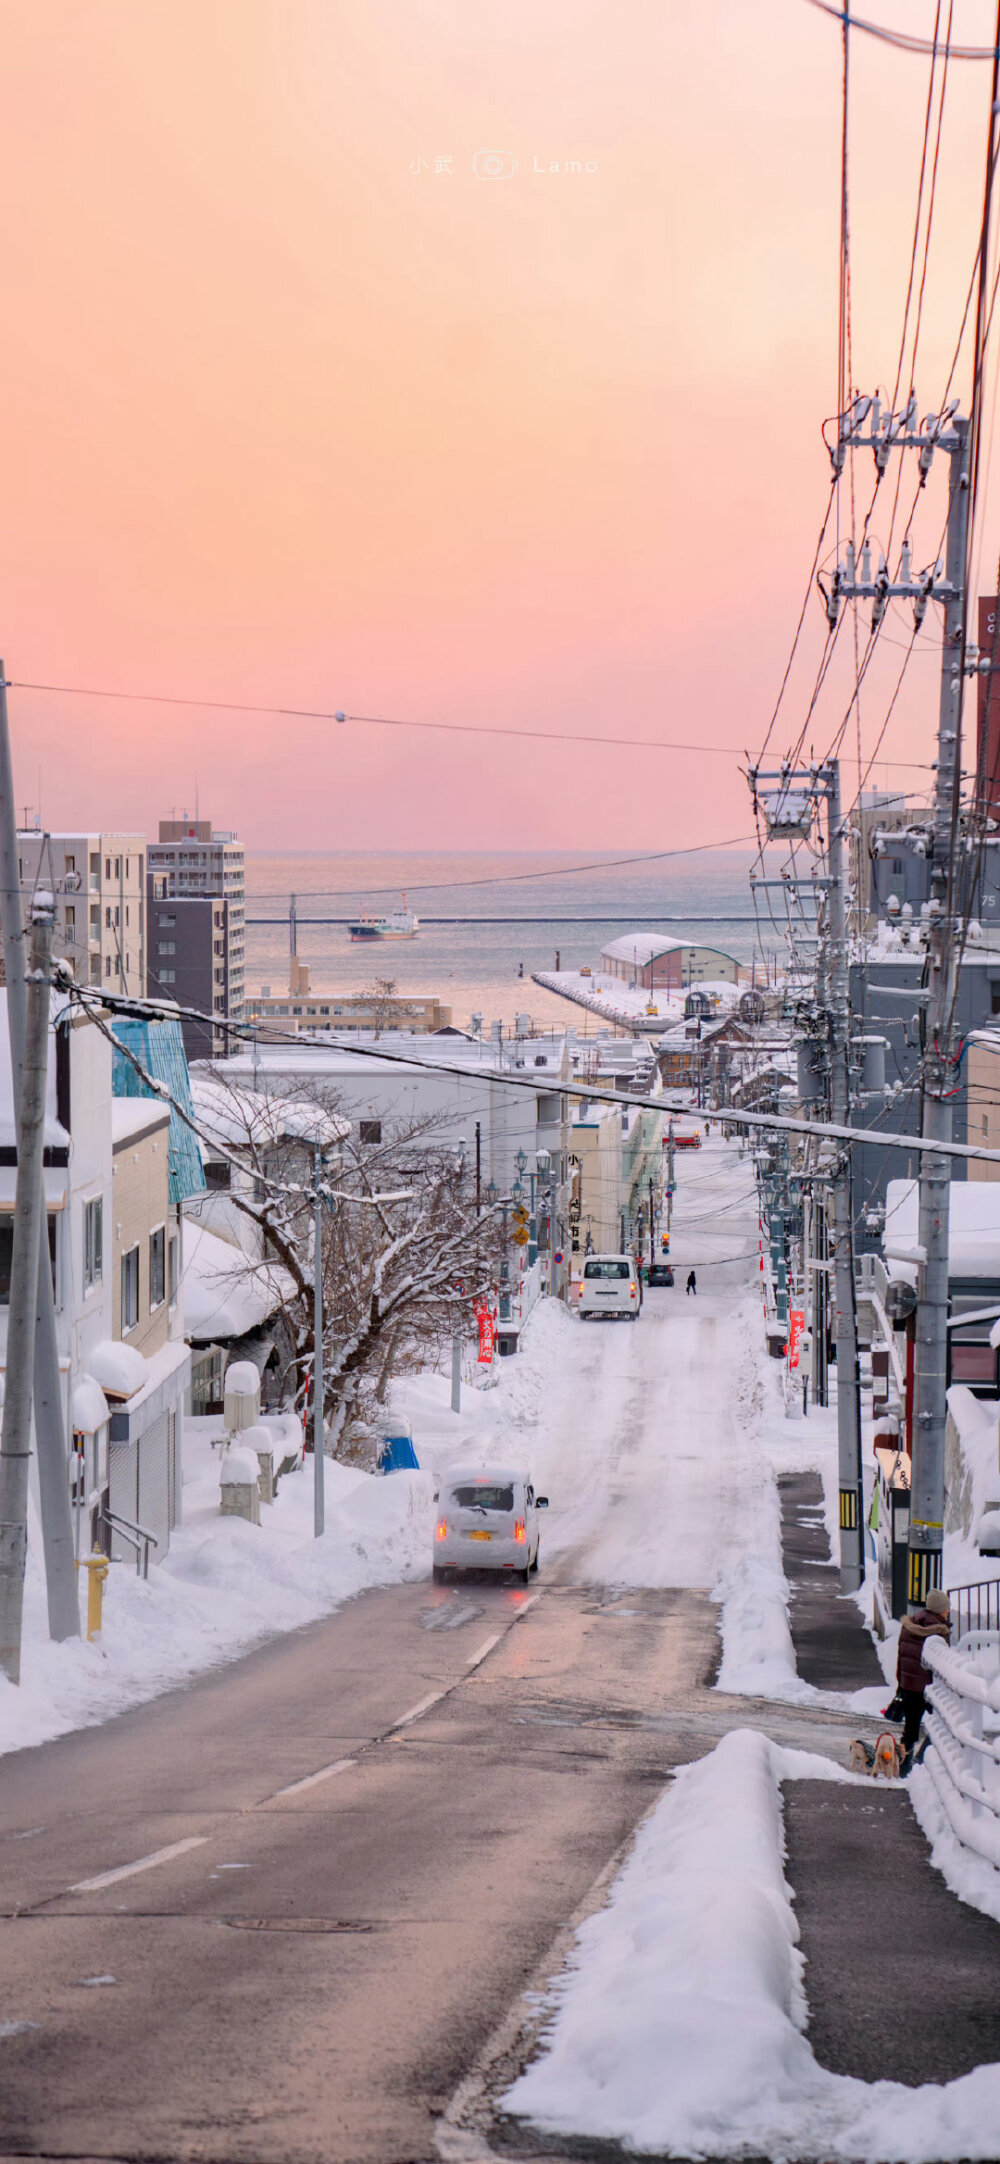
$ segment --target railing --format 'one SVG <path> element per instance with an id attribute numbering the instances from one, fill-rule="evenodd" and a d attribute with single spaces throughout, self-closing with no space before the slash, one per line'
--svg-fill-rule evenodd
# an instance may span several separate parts
<path id="1" fill-rule="evenodd" d="M 951 1643 L 957 1647 L 970 1633 L 1000 1631 L 1000 1579 L 991 1579 L 947 1589 L 947 1595 L 951 1610 Z"/>
<path id="2" fill-rule="evenodd" d="M 511 1320 L 523 1325 L 527 1320 L 548 1282 L 549 1255 L 538 1256 L 535 1262 L 521 1274 L 518 1280 L 510 1289 Z"/>
<path id="3" fill-rule="evenodd" d="M 956 1648 L 933 1636 L 925 1642 L 921 1656 L 934 1677 L 927 1693 L 931 1709 L 925 1720 L 930 1744 L 923 1762 L 956 1840 L 967 1850 L 1000 1872 L 1000 1634 L 993 1629 L 970 1632 Z"/>
<path id="4" fill-rule="evenodd" d="M 105 1522 L 134 1549 L 136 1557 L 136 1575 L 148 1580 L 149 1548 L 159 1546 L 158 1538 L 146 1529 L 125 1519 L 106 1507 L 103 1514 Z"/>

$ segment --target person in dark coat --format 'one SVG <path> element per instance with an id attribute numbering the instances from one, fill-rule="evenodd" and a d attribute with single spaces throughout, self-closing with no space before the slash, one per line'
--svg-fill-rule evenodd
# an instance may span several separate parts
<path id="1" fill-rule="evenodd" d="M 926 1709 L 925 1692 L 932 1679 L 931 1672 L 924 1664 L 923 1650 L 928 1637 L 937 1636 L 948 1642 L 950 1635 L 950 1610 L 947 1593 L 936 1589 L 928 1594 L 925 1608 L 903 1618 L 900 1627 L 897 1662 L 897 1683 L 904 1710 L 903 1748 L 904 1758 L 910 1757 L 918 1740 L 922 1718 Z"/>
<path id="2" fill-rule="evenodd" d="M 696 1274 L 693 1267 L 689 1272 L 686 1282 L 686 1294 L 697 1294 Z"/>

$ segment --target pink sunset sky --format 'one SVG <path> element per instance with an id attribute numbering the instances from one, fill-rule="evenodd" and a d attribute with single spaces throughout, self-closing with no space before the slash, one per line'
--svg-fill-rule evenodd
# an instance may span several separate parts
<path id="1" fill-rule="evenodd" d="M 193 802 L 255 847 L 667 848 L 751 831 L 738 753 L 759 747 L 782 673 L 830 483 L 819 425 L 835 406 L 841 95 L 839 26 L 799 0 L 272 0 L 4 0 L 2 477 L 0 645 L 10 678 L 468 724 L 731 747 L 731 755 L 484 739 L 12 691 L 18 800 L 42 809 L 45 823 L 140 827 Z M 893 383 L 910 250 L 929 65 L 855 34 L 851 161 L 855 383 Z M 941 398 L 975 250 L 982 193 L 988 70 L 952 64 L 917 379 L 923 411 Z M 939 664 L 930 637 L 912 665 L 884 747 L 897 760 L 929 758 Z M 876 738 L 908 629 L 903 616 L 862 700 L 862 746 Z M 777 742 L 797 733 L 823 636 L 818 600 Z M 879 20 L 930 33 L 931 0 L 871 0 Z M 850 693 L 834 671 L 810 734 L 825 749 Z M 916 557 L 934 556 L 942 518 L 939 476 L 920 511 Z M 955 36 L 990 41 L 993 7 L 958 0 Z M 996 520 L 983 534 L 982 589 L 995 590 Z"/>

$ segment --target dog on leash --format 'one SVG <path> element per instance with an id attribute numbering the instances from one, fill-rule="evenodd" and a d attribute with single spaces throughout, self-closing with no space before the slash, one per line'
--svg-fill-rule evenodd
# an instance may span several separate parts
<path id="1" fill-rule="evenodd" d="M 897 1739 L 890 1731 L 884 1731 L 879 1735 L 874 1746 L 859 1738 L 853 1739 L 850 1748 L 850 1772 L 870 1775 L 874 1778 L 895 1779 L 899 1777 L 900 1757 Z"/>

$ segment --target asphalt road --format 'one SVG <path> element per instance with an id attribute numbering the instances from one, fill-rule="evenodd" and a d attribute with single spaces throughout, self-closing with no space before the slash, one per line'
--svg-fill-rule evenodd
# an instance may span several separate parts
<path id="1" fill-rule="evenodd" d="M 711 1744 L 675 1725 L 669 1708 L 703 1701 L 714 1733 L 726 1724 L 723 1706 L 700 1689 L 715 1660 L 714 1611 L 694 1592 L 608 1595 L 566 1585 L 528 1593 L 486 1584 L 414 1585 L 364 1595 L 331 1618 L 119 1720 L 4 1761 L 0 2021 L 4 2028 L 1 2152 L 8 2156 L 282 2160 L 417 2159 L 434 2156 L 434 2117 L 655 1794 L 669 1765 Z"/>

